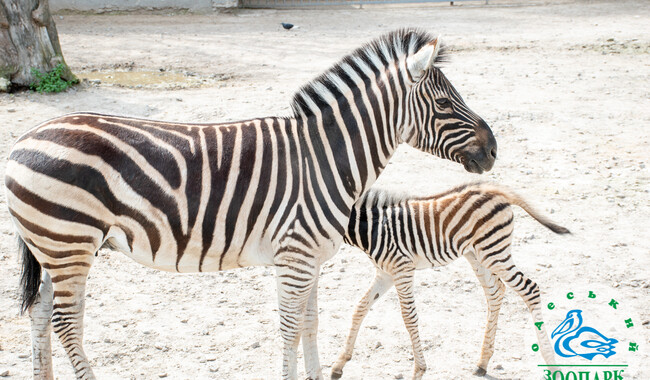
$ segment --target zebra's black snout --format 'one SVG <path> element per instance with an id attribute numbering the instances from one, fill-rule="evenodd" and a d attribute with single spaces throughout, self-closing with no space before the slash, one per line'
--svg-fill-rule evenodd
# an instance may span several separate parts
<path id="1" fill-rule="evenodd" d="M 483 154 L 478 154 L 474 159 L 481 168 L 485 171 L 489 171 L 493 166 L 497 157 L 497 142 L 489 126 L 485 121 L 481 120 L 476 130 L 476 135 L 478 143 L 483 147 Z"/>
<path id="2" fill-rule="evenodd" d="M 477 126 L 475 132 L 476 139 L 475 142 L 467 147 L 463 154 L 463 165 L 468 172 L 480 174 L 491 170 L 495 162 L 497 155 L 497 143 L 488 125 L 482 120 Z"/>

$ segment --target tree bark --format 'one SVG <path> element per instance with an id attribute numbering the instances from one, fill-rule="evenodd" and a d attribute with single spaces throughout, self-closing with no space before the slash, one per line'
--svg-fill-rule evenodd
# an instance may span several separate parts
<path id="1" fill-rule="evenodd" d="M 49 10 L 48 0 L 0 0 L 0 82 L 4 79 L 9 81 L 14 87 L 28 87 L 35 79 L 32 73 L 33 68 L 37 69 L 42 72 L 48 72 L 61 62 L 65 68 L 62 78 L 69 81 L 77 80 L 65 63 L 62 53 L 55 24 Z"/>

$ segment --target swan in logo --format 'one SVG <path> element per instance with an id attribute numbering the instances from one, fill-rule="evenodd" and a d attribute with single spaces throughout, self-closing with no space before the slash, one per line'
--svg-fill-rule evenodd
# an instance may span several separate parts
<path id="1" fill-rule="evenodd" d="M 615 354 L 614 347 L 618 340 L 612 338 L 608 338 L 592 327 L 582 327 L 582 310 L 572 310 L 567 313 L 565 320 L 559 324 L 551 334 L 552 339 L 558 336 L 554 348 L 556 353 L 561 356 L 566 357 L 580 356 L 591 361 L 597 355 L 602 355 L 607 358 Z"/>

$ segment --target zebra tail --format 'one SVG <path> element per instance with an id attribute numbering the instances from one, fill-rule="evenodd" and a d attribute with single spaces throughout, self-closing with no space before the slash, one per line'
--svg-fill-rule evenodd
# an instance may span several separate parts
<path id="1" fill-rule="evenodd" d="M 22 264 L 20 280 L 21 304 L 21 314 L 24 314 L 34 303 L 38 297 L 41 280 L 41 266 L 25 243 L 22 238 L 18 237 L 18 246 L 21 253 L 22 260 Z"/>
<path id="2" fill-rule="evenodd" d="M 543 215 L 537 211 L 522 198 L 518 195 L 510 191 L 504 190 L 506 189 L 501 189 L 502 194 L 507 198 L 510 203 L 519 206 L 538 222 L 549 229 L 553 232 L 557 234 L 571 234 L 570 230 L 553 222 L 547 217 Z"/>

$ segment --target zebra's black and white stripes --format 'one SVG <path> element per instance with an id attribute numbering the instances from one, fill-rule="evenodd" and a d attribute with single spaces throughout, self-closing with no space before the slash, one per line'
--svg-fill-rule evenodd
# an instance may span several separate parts
<path id="1" fill-rule="evenodd" d="M 353 203 L 376 179 L 401 141 L 462 164 L 472 173 L 491 169 L 496 155 L 496 143 L 487 125 L 467 108 L 435 63 L 441 59 L 440 40 L 415 30 L 402 30 L 385 35 L 353 53 L 296 93 L 293 102 L 294 116 L 263 118 L 223 124 L 172 123 L 80 112 L 47 121 L 21 137 L 10 153 L 5 180 L 9 209 L 25 251 L 24 307 L 35 317 L 53 313 L 52 323 L 71 360 L 78 378 L 94 378 L 82 347 L 83 305 L 86 278 L 98 248 L 109 245 L 148 267 L 177 272 L 215 271 L 254 265 L 277 266 L 280 324 L 283 341 L 283 378 L 296 378 L 296 353 L 302 330 L 308 378 L 322 378 L 316 345 L 316 285 L 320 264 L 332 256 L 342 241 Z M 34 359 L 34 373 L 43 378 L 52 378 L 49 344 L 43 338 L 51 325 L 40 317 L 33 321 Z M 50 296 L 46 289 L 52 286 L 53 305 L 38 299 L 40 267 L 45 268 L 41 298 Z"/>
<path id="2" fill-rule="evenodd" d="M 361 323 L 374 302 L 394 285 L 397 291 L 404 321 L 411 338 L 414 355 L 414 379 L 420 379 L 427 369 L 418 331 L 418 317 L 414 303 L 413 284 L 415 270 L 445 265 L 462 256 L 469 261 L 484 290 L 488 306 L 488 316 L 482 349 L 476 373 L 482 375 L 486 373 L 488 363 L 493 353 L 499 311 L 505 290 L 504 282 L 521 296 L 531 312 L 534 321 L 541 321 L 540 292 L 538 285 L 516 268 L 510 253 L 514 223 L 511 205 L 518 205 L 544 226 L 559 234 L 570 233 L 567 229 L 555 224 L 535 211 L 520 197 L 505 188 L 483 183 L 460 186 L 433 197 L 412 197 L 383 190 L 371 189 L 353 206 L 345 241 L 365 251 L 378 269 L 372 285 L 355 309 L 352 326 L 344 349 L 332 370 L 332 378 L 339 378 L 346 362 L 351 359 L 354 345 Z M 536 329 L 541 352 L 548 365 L 554 363 L 554 355 L 543 324 L 541 329 Z"/>

